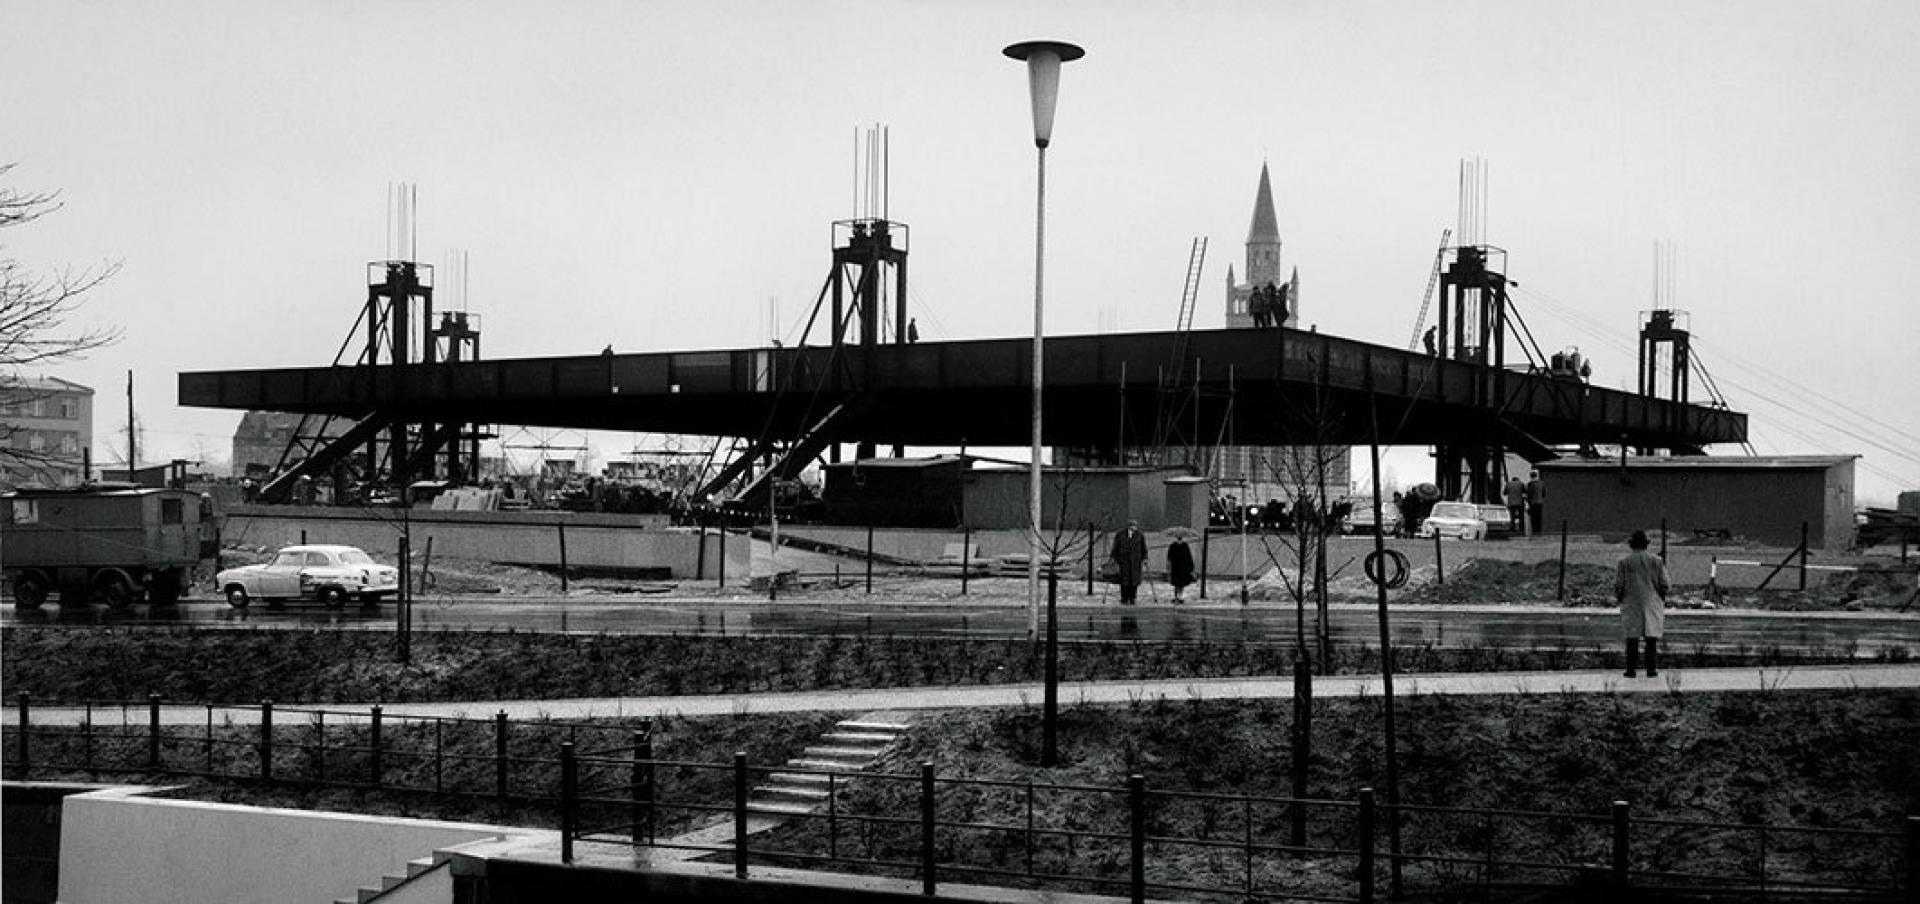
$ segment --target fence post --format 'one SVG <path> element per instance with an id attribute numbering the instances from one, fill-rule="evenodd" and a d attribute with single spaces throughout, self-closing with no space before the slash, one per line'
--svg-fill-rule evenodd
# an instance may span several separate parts
<path id="1" fill-rule="evenodd" d="M 149 711 L 148 764 L 150 769 L 157 771 L 161 768 L 161 743 L 160 694 L 148 694 Z"/>
<path id="2" fill-rule="evenodd" d="M 1660 556 L 1664 563 L 1668 558 L 1668 527 L 1667 518 L 1663 516 L 1660 520 L 1661 544 Z"/>
<path id="3" fill-rule="evenodd" d="M 91 772 L 94 766 L 93 739 L 93 720 L 92 716 L 93 704 L 90 700 L 85 703 L 85 713 L 82 728 L 83 762 L 85 770 Z"/>
<path id="4" fill-rule="evenodd" d="M 1090 520 L 1087 524 L 1088 545 L 1087 550 L 1087 595 L 1092 596 L 1095 591 L 1095 576 L 1096 546 L 1094 526 Z"/>
<path id="5" fill-rule="evenodd" d="M 838 861 L 837 840 L 837 773 L 829 772 L 827 793 L 828 813 L 827 819 L 829 835 L 829 853 L 828 857 L 830 861 Z"/>
<path id="6" fill-rule="evenodd" d="M 748 874 L 747 814 L 748 790 L 748 777 L 747 758 L 745 752 L 737 751 L 733 759 L 734 785 L 734 872 L 736 879 L 746 879 Z"/>
<path id="7" fill-rule="evenodd" d="M 931 761 L 922 761 L 920 770 L 921 786 L 920 800 L 921 808 L 921 853 L 924 896 L 935 896 L 937 883 L 935 846 L 935 825 L 936 809 L 934 769 Z"/>
<path id="8" fill-rule="evenodd" d="M 560 579 L 561 589 L 563 596 L 569 592 L 568 565 L 568 557 L 565 524 L 564 520 L 557 521 L 560 568 Z"/>
<path id="9" fill-rule="evenodd" d="M 261 707 L 260 775 L 262 783 L 272 783 L 273 736 L 273 703 L 269 700 L 262 700 Z"/>
<path id="10" fill-rule="evenodd" d="M 1617 800 L 1612 803 L 1611 811 L 1612 821 L 1612 868 L 1611 872 L 1613 883 L 1617 888 L 1625 888 L 1630 884 L 1629 811 L 1629 801 Z"/>
<path id="11" fill-rule="evenodd" d="M 1128 786 L 1130 821 L 1130 897 L 1132 904 L 1144 904 L 1146 892 L 1145 867 L 1146 837 L 1146 795 L 1144 777 L 1139 774 L 1129 775 Z"/>
<path id="12" fill-rule="evenodd" d="M 1568 521 L 1563 518 L 1560 534 L 1560 548 L 1558 578 L 1557 600 L 1565 601 L 1565 592 L 1567 561 L 1568 529 Z"/>
<path id="13" fill-rule="evenodd" d="M 572 864 L 574 857 L 574 839 L 577 828 L 578 781 L 575 748 L 573 741 L 561 742 L 560 752 L 561 808 L 561 858 L 563 863 Z"/>
<path id="14" fill-rule="evenodd" d="M 502 709 L 497 711 L 494 721 L 495 792 L 497 797 L 505 799 L 508 795 L 509 783 L 509 770 L 508 739 L 509 725 L 506 711 Z"/>
<path id="15" fill-rule="evenodd" d="M 1436 576 L 1436 584 L 1444 585 L 1444 568 L 1441 532 L 1437 528 L 1434 533 Z"/>
<path id="16" fill-rule="evenodd" d="M 635 824 L 631 834 L 636 846 L 653 840 L 644 832 L 647 825 L 647 810 L 651 810 L 653 790 L 647 787 L 647 760 L 653 759 L 653 752 L 647 749 L 647 732 L 634 730 L 634 773 L 628 777 L 628 794 L 632 803 L 632 816 Z"/>
<path id="17" fill-rule="evenodd" d="M 18 739 L 18 765 L 19 773 L 23 778 L 31 770 L 31 751 L 29 739 L 31 728 L 31 694 L 22 690 L 18 695 L 19 720 Z"/>
<path id="18" fill-rule="evenodd" d="M 874 545 L 874 527 L 870 524 L 867 528 L 865 566 L 865 591 L 869 596 L 872 592 Z"/>
<path id="19" fill-rule="evenodd" d="M 375 704 L 370 709 L 369 743 L 370 747 L 369 763 L 370 781 L 373 787 L 381 787 L 383 780 L 382 770 L 383 748 L 382 738 L 383 716 L 383 707 Z"/>
<path id="20" fill-rule="evenodd" d="M 704 576 L 706 557 L 706 532 L 704 523 L 697 526 L 696 570 L 693 578 L 697 581 L 704 580 Z"/>
<path id="21" fill-rule="evenodd" d="M 1207 598 L 1207 572 L 1209 560 L 1210 520 L 1211 516 L 1209 513 L 1208 523 L 1204 525 L 1201 533 L 1202 547 L 1200 559 L 1199 588 L 1198 592 L 1199 598 L 1203 600 Z"/>
<path id="22" fill-rule="evenodd" d="M 1809 545 L 1809 522 L 1803 521 L 1801 525 L 1800 558 L 1800 563 L 1798 571 L 1798 590 L 1803 591 L 1807 590 L 1807 583 L 1808 561 L 1810 552 Z"/>
<path id="23" fill-rule="evenodd" d="M 652 723 L 650 719 L 644 726 L 645 734 L 642 742 L 641 755 L 645 762 L 643 780 L 645 811 L 644 815 L 647 843 L 652 844 L 656 837 L 656 808 L 657 798 L 655 756 L 652 739 Z"/>
<path id="24" fill-rule="evenodd" d="M 1374 897 L 1374 854 L 1375 830 L 1374 791 L 1369 787 L 1360 789 L 1358 800 L 1359 839 L 1358 864 L 1359 904 L 1371 904 Z"/>
<path id="25" fill-rule="evenodd" d="M 961 584 L 961 596 L 968 595 L 968 589 L 970 572 L 971 534 L 970 527 L 963 525 L 963 538 Z"/>

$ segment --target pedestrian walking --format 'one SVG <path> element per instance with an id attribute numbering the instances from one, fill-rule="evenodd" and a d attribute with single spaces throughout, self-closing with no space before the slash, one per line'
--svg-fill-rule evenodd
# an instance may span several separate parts
<path id="1" fill-rule="evenodd" d="M 1183 588 L 1195 582 L 1195 566 L 1193 554 L 1183 533 L 1175 533 L 1166 553 L 1168 573 L 1168 579 L 1173 588 L 1173 601 L 1177 604 L 1183 602 Z"/>
<path id="2" fill-rule="evenodd" d="M 1544 513 L 1544 484 L 1538 471 L 1530 471 L 1529 479 L 1526 484 L 1524 493 L 1531 533 L 1537 535 L 1541 533 Z"/>
<path id="3" fill-rule="evenodd" d="M 1516 476 L 1510 478 L 1503 490 L 1503 498 L 1509 514 L 1509 529 L 1514 533 L 1525 533 L 1525 484 Z"/>
<path id="4" fill-rule="evenodd" d="M 1630 552 L 1619 560 L 1616 569 L 1615 595 L 1621 609 L 1626 658 L 1625 677 L 1636 678 L 1642 641 L 1644 640 L 1647 677 L 1658 675 L 1658 642 L 1663 633 L 1665 598 L 1668 592 L 1668 583 L 1663 561 L 1648 551 L 1649 540 L 1644 530 L 1635 530 L 1629 540 Z"/>
<path id="5" fill-rule="evenodd" d="M 1117 576 L 1121 594 L 1120 603 L 1124 605 L 1134 605 L 1138 588 L 1142 580 L 1148 553 L 1146 541 L 1139 529 L 1137 520 L 1129 520 L 1125 529 L 1115 536 L 1110 556 L 1117 566 Z"/>

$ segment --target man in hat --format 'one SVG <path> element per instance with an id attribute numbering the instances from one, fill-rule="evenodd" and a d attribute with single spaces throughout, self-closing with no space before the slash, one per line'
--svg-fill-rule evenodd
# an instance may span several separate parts
<path id="1" fill-rule="evenodd" d="M 1649 540 L 1644 530 L 1635 530 L 1629 540 L 1630 552 L 1619 560 L 1616 569 L 1615 595 L 1620 605 L 1626 656 L 1625 678 L 1636 677 L 1642 640 L 1645 644 L 1647 677 L 1658 675 L 1658 641 L 1663 633 L 1665 597 L 1669 591 L 1663 560 L 1648 551 Z"/>
<path id="2" fill-rule="evenodd" d="M 1140 532 L 1137 520 L 1129 520 L 1125 529 L 1115 536 L 1111 553 L 1112 560 L 1116 563 L 1121 595 L 1120 602 L 1123 606 L 1135 604 L 1138 587 L 1142 580 L 1148 552 L 1144 535 Z"/>

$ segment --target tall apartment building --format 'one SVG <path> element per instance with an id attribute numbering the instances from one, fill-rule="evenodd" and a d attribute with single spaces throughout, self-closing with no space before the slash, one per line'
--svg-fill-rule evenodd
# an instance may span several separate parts
<path id="1" fill-rule="evenodd" d="M 1300 443 L 1286 446 L 1226 446 L 1209 449 L 1203 459 L 1211 463 L 1210 475 L 1218 480 L 1222 496 L 1236 496 L 1244 504 L 1263 504 L 1270 500 L 1285 501 L 1291 507 L 1300 496 L 1322 493 L 1331 501 L 1348 495 L 1351 485 L 1351 447 L 1320 445 L 1312 434 L 1313 411 L 1235 411 L 1235 418 L 1279 419 L 1300 432 Z M 1244 281 L 1239 281 L 1231 264 L 1227 272 L 1225 303 L 1227 328 L 1255 328 L 1248 302 L 1254 290 L 1271 284 L 1288 288 L 1287 328 L 1297 328 L 1302 308 L 1298 267 L 1285 268 L 1268 168 L 1263 162 L 1246 247 Z"/>
<path id="2" fill-rule="evenodd" d="M 41 486 L 55 487 L 76 485 L 84 479 L 88 451 L 93 445 L 93 389 L 54 377 L 0 378 L 0 487 Z"/>

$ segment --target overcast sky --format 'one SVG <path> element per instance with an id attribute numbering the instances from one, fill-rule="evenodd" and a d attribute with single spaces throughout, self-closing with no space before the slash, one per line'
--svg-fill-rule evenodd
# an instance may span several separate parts
<path id="1" fill-rule="evenodd" d="M 121 262 L 81 319 L 125 328 L 123 342 L 56 372 L 99 391 L 96 431 L 117 431 L 127 369 L 135 371 L 146 459 L 227 457 L 237 413 L 178 407 L 178 371 L 330 364 L 365 300 L 365 263 L 388 256 L 388 186 L 417 183 L 419 259 L 442 265 L 440 309 L 460 303 L 444 265 L 459 251 L 470 259 L 465 305 L 480 316 L 487 358 L 736 347 L 795 337 L 829 270 L 831 220 L 853 216 L 856 129 L 884 123 L 890 135 L 889 217 L 911 226 L 910 305 L 925 340 L 1031 334 L 1034 162 L 1024 69 L 1000 48 L 1030 38 L 1071 40 L 1089 53 L 1065 68 L 1048 182 L 1048 332 L 1058 334 L 1173 327 L 1192 238 L 1210 237 L 1196 327 L 1222 326 L 1225 267 L 1241 271 L 1260 164 L 1270 164 L 1287 267 L 1301 271 L 1304 325 L 1367 341 L 1407 346 L 1442 228 L 1456 224 L 1461 159 L 1486 161 L 1486 240 L 1507 249 L 1521 314 L 1544 347 L 1579 346 L 1603 386 L 1632 386 L 1637 314 L 1653 306 L 1655 243 L 1673 247 L 1672 303 L 1689 314 L 1699 357 L 1750 426 L 1759 453 L 1860 453 L 1860 500 L 1889 505 L 1897 489 L 1920 488 L 1920 410 L 1915 289 L 1920 240 L 1920 3 L 1890 2 L 979 2 L 11 2 L 0 64 L 0 152 L 19 191 L 60 191 L 62 211 L 3 237 L 9 254 L 42 269 Z"/>

